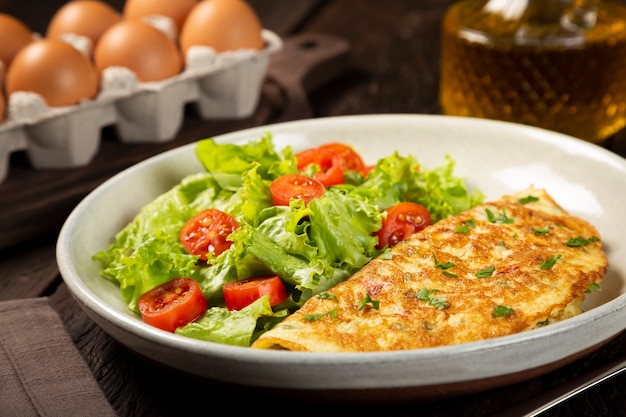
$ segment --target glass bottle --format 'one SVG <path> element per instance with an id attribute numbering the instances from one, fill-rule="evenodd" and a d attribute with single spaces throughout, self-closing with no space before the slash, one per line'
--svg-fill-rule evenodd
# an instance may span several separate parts
<path id="1" fill-rule="evenodd" d="M 460 0 L 449 7 L 443 19 L 441 56 L 440 103 L 444 114 L 488 118 L 532 125 L 564 133 L 599 144 L 626 125 L 626 5 L 617 1 L 587 0 Z"/>

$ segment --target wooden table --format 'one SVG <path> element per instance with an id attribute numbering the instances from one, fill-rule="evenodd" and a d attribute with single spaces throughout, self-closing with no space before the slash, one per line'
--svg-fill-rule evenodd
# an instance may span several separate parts
<path id="1" fill-rule="evenodd" d="M 315 1 L 251 0 L 265 26 L 285 39 L 286 50 L 273 57 L 258 107 L 252 116 L 239 120 L 202 120 L 188 110 L 183 126 L 174 140 L 160 144 L 129 145 L 120 143 L 113 129 L 103 128 L 101 146 L 94 160 L 85 167 L 59 170 L 34 170 L 22 152 L 11 155 L 8 177 L 0 184 L 0 300 L 50 297 L 71 336 L 113 408 L 122 416 L 175 416 L 190 415 L 195 408 L 213 414 L 218 406 L 239 415 L 253 410 L 297 414 L 314 406 L 320 414 L 335 414 L 341 404 L 309 404 L 305 401 L 202 381 L 153 364 L 126 350 L 94 324 L 80 309 L 70 295 L 59 274 L 55 258 L 55 246 L 57 234 L 66 216 L 85 195 L 112 175 L 145 158 L 192 141 L 239 129 L 286 120 L 339 115 L 375 113 L 439 113 L 438 88 L 439 28 L 443 13 L 451 0 L 353 0 Z M 379 405 L 350 404 L 348 412 L 380 415 L 479 416 L 497 413 L 518 402 L 535 398 L 545 390 L 562 387 L 577 377 L 626 355 L 626 332 L 598 350 L 557 370 L 514 385 L 437 401 Z M 626 374 L 588 391 L 545 415 L 626 415 Z M 51 14 L 64 2 L 57 0 L 24 2 L 0 0 L 0 11 L 14 15 L 30 25 L 33 30 L 43 33 Z M 624 156 L 626 147 L 618 134 L 605 146 Z M 123 0 L 109 0 L 110 4 L 121 11 Z M 227 396 L 237 401 L 220 404 Z"/>

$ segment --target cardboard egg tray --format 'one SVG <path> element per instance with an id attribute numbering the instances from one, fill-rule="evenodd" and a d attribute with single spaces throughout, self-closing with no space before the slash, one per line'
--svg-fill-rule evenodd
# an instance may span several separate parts
<path id="1" fill-rule="evenodd" d="M 0 183 L 8 176 L 10 153 L 25 150 L 34 169 L 65 168 L 87 165 L 98 151 L 103 127 L 114 125 L 122 143 L 161 143 L 174 139 L 182 124 L 184 117 L 184 108 L 187 103 L 195 103 L 200 117 L 209 120 L 245 118 L 253 113 L 258 103 L 262 85 L 268 68 L 270 54 L 283 48 L 281 39 L 271 31 L 263 30 L 266 46 L 262 51 L 244 50 L 216 53 L 209 47 L 191 47 L 187 53 L 185 70 L 178 75 L 159 82 L 140 83 L 132 71 L 121 67 L 109 67 L 102 73 L 100 91 L 96 99 L 84 101 L 74 106 L 60 107 L 48 107 L 43 99 L 36 93 L 16 92 L 7 99 L 7 117 L 0 125 Z"/>

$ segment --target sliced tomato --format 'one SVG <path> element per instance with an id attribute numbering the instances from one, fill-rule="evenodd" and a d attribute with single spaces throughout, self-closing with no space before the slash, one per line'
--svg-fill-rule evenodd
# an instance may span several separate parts
<path id="1" fill-rule="evenodd" d="M 389 208 L 386 216 L 383 220 L 381 229 L 376 234 L 379 240 L 377 248 L 381 249 L 387 246 L 392 247 L 400 241 L 432 224 L 431 216 L 428 210 L 423 206 L 419 204 L 411 202 L 401 202 Z"/>
<path id="2" fill-rule="evenodd" d="M 343 164 L 344 170 L 348 170 L 357 172 L 363 174 L 364 172 L 365 165 L 362 158 L 359 153 L 354 150 L 351 146 L 338 142 L 332 142 L 319 146 L 318 149 L 329 150 L 336 153 L 341 159 Z"/>
<path id="3" fill-rule="evenodd" d="M 193 278 L 177 277 L 148 291 L 141 296 L 138 301 L 138 306 L 143 320 L 148 324 L 167 331 L 172 332 L 177 328 L 195 320 L 201 316 L 207 309 L 207 302 L 199 285 Z"/>
<path id="4" fill-rule="evenodd" d="M 342 160 L 336 152 L 318 148 L 312 148 L 300 152 L 295 155 L 298 162 L 297 165 L 299 171 L 304 171 L 312 164 L 319 166 L 319 170 L 314 174 L 314 178 L 319 181 L 327 187 L 344 183 L 344 170 Z"/>
<path id="5" fill-rule="evenodd" d="M 303 199 L 306 204 L 315 198 L 322 196 L 325 191 L 325 187 L 320 181 L 301 174 L 289 174 L 276 178 L 270 185 L 270 190 L 273 201 L 275 205 L 281 205 L 288 206 L 291 199 Z"/>
<path id="6" fill-rule="evenodd" d="M 216 257 L 232 246 L 232 242 L 227 240 L 228 236 L 239 227 L 238 222 L 230 215 L 218 209 L 211 208 L 201 211 L 189 220 L 182 228 L 180 234 L 180 240 L 182 244 L 189 253 L 193 255 L 199 255 L 201 260 L 207 260 L 207 255 L 212 252 Z"/>
<path id="7" fill-rule="evenodd" d="M 226 307 L 230 310 L 240 310 L 265 295 L 269 295 L 270 304 L 273 306 L 279 304 L 287 299 L 288 295 L 285 287 L 281 279 L 277 276 L 271 276 L 267 277 L 262 277 L 245 279 L 236 282 L 226 283 L 223 287 L 223 291 Z"/>

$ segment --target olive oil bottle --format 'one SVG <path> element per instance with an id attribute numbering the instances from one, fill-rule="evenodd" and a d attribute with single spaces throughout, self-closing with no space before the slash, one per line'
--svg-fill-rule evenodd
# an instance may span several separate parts
<path id="1" fill-rule="evenodd" d="M 564 133 L 599 144 L 626 125 L 626 6 L 618 1 L 584 0 L 461 0 L 450 6 L 443 19 L 442 36 L 440 87 L 440 103 L 444 114 L 495 119 L 532 125 Z"/>

